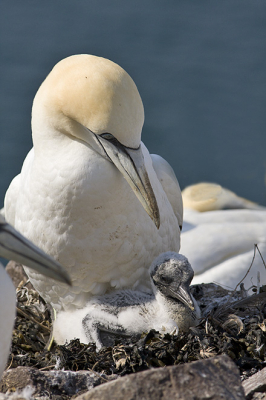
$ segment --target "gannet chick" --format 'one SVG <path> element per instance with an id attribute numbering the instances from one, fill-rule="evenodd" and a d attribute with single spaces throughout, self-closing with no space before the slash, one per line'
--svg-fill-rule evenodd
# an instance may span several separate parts
<path id="1" fill-rule="evenodd" d="M 59 280 L 67 284 L 71 284 L 71 282 L 68 274 L 60 264 L 55 261 L 21 235 L 11 226 L 5 222 L 4 218 L 0 215 L 0 256 L 4 258 L 11 259 L 20 263 L 23 263 L 51 278 Z M 2 264 L 0 264 L 0 377 L 1 377 L 5 367 L 10 349 L 13 327 L 15 318 L 16 302 L 16 294 L 15 289 L 10 278 L 6 272 Z"/>
<path id="2" fill-rule="evenodd" d="M 233 289 L 244 277 L 250 266 L 254 255 L 254 244 L 257 244 L 265 260 L 266 258 L 266 209 L 248 200 L 241 198 L 234 193 L 216 184 L 201 183 L 187 188 L 183 191 L 184 211 L 184 219 L 181 250 L 189 259 L 193 266 L 195 274 L 192 284 L 215 282 Z M 246 289 L 257 284 L 257 274 L 259 271 L 261 284 L 266 284 L 266 272 L 263 262 L 258 253 L 252 267 L 244 282 Z"/>
<path id="3" fill-rule="evenodd" d="M 39 274 L 25 269 L 33 285 L 46 301 L 52 304 L 56 310 L 83 308 L 92 295 L 99 295 L 115 289 L 132 288 L 142 290 L 150 290 L 148 267 L 156 256 L 165 251 L 179 251 L 183 208 L 180 188 L 170 165 L 159 156 L 151 156 L 141 140 L 141 133 L 144 120 L 143 104 L 135 83 L 121 67 L 109 60 L 91 55 L 75 55 L 60 61 L 52 70 L 40 87 L 34 99 L 32 111 L 32 127 L 33 147 L 24 162 L 21 173 L 12 182 L 5 196 L 5 218 L 24 235 L 66 267 L 73 281 L 71 288 L 44 278 Z"/>
<path id="4" fill-rule="evenodd" d="M 111 332 L 117 335 L 135 335 L 151 329 L 155 329 L 162 333 L 176 333 L 180 330 L 185 331 L 197 324 L 200 317 L 200 311 L 197 303 L 190 292 L 189 286 L 193 277 L 193 269 L 185 256 L 172 252 L 166 252 L 157 257 L 151 264 L 149 271 L 153 293 L 152 294 L 131 290 L 121 290 L 101 296 L 94 297 L 89 301 L 84 309 L 73 312 L 63 312 L 59 313 L 54 325 L 54 337 L 58 344 L 62 344 L 75 338 L 79 338 L 83 343 L 95 342 L 98 349 L 102 347 L 101 332 Z"/>

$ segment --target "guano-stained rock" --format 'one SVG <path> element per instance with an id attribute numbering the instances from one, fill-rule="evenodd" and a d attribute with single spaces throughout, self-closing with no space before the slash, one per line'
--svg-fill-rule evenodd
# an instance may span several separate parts
<path id="1" fill-rule="evenodd" d="M 205 400 L 209 399 L 214 400 L 245 400 L 244 391 L 240 381 L 239 371 L 236 366 L 228 356 L 223 355 L 204 360 L 198 361 L 183 365 L 160 368 L 129 375 L 112 382 L 104 384 L 76 398 L 76 400 L 170 400 Z"/>
<path id="2" fill-rule="evenodd" d="M 95 386 L 107 380 L 104 376 L 88 371 L 80 371 L 76 372 L 68 371 L 41 371 L 34 368 L 24 367 L 19 367 L 5 371 L 0 382 L 0 392 L 6 393 L 9 390 L 21 390 L 28 386 L 35 388 L 34 397 L 38 396 L 39 397 L 50 395 L 48 398 L 55 400 L 63 400 L 79 393 L 86 392 Z"/>

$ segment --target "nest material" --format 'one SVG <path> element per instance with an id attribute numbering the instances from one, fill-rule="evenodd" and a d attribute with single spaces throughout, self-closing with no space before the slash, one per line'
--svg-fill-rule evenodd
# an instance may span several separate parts
<path id="1" fill-rule="evenodd" d="M 113 338 L 114 345 L 102 348 L 98 353 L 94 344 L 85 345 L 75 340 L 64 346 L 53 344 L 50 351 L 47 350 L 52 325 L 51 313 L 37 292 L 24 286 L 17 291 L 18 305 L 18 311 L 13 334 L 11 353 L 7 367 L 12 368 L 19 366 L 35 367 L 41 370 L 62 369 L 75 371 L 82 370 L 91 370 L 108 375 L 117 374 L 121 376 L 155 367 L 185 363 L 222 354 L 227 354 L 234 360 L 240 371 L 243 380 L 266 366 L 266 296 L 265 287 L 261 287 L 261 293 L 248 297 L 244 289 L 237 292 L 230 292 L 214 284 L 203 284 L 192 287 L 193 294 L 200 306 L 203 317 L 199 325 L 186 333 L 180 333 L 176 336 L 168 334 L 162 335 L 152 329 L 149 333 L 144 333 L 138 338 Z"/>

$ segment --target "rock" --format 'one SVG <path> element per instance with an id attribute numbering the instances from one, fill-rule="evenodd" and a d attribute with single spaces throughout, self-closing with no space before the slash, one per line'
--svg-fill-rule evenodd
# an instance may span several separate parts
<path id="1" fill-rule="evenodd" d="M 247 400 L 254 399 L 266 399 L 266 367 L 243 382 L 243 386 L 246 397 Z"/>
<path id="2" fill-rule="evenodd" d="M 43 397 L 41 398 L 32 397 L 32 395 L 34 392 L 34 388 L 30 387 L 26 387 L 25 389 L 13 392 L 11 392 L 4 394 L 0 393 L 0 400 L 46 400 L 50 399 L 48 397 L 44 398 Z"/>
<path id="3" fill-rule="evenodd" d="M 162 400 L 166 399 L 185 400 L 195 399 L 200 400 L 206 399 L 219 400 L 245 400 L 244 390 L 241 385 L 238 369 L 231 359 L 226 354 L 208 359 L 181 365 L 154 369 L 129 375 L 111 382 L 105 383 L 95 389 L 94 387 L 108 380 L 117 378 L 117 376 L 108 377 L 88 371 L 73 372 L 69 371 L 41 371 L 34 368 L 20 367 L 5 372 L 0 383 L 0 392 L 19 390 L 31 390 L 33 398 L 57 400 L 64 400 L 69 399 L 73 396 L 76 400 L 145 400 Z M 25 398 L 21 396 L 16 398 Z"/>
<path id="4" fill-rule="evenodd" d="M 266 400 L 266 393 L 260 393 L 256 392 L 252 397 L 252 400 Z"/>
<path id="5" fill-rule="evenodd" d="M 28 278 L 24 270 L 22 265 L 14 261 L 10 261 L 7 265 L 6 267 L 6 271 L 9 275 L 10 276 L 15 287 L 16 289 L 20 283 L 23 282 L 24 285 L 28 280 Z M 33 287 L 30 282 L 27 286 L 30 289 L 34 288 Z"/>
<path id="6" fill-rule="evenodd" d="M 209 399 L 216 400 L 245 400 L 244 391 L 240 381 L 240 377 L 238 369 L 231 359 L 225 355 L 213 357 L 209 359 L 197 361 L 187 364 L 162 368 L 154 369 L 129 375 L 112 382 L 104 384 L 78 397 L 74 400 L 170 400 L 188 400 L 192 399 L 203 400 Z"/>
<path id="7" fill-rule="evenodd" d="M 9 390 L 21 390 L 27 387 L 34 387 L 34 399 L 37 395 L 40 398 L 45 397 L 49 392 L 49 399 L 56 400 L 61 400 L 68 399 L 72 396 L 78 393 L 90 390 L 97 385 L 107 381 L 108 377 L 88 371 L 79 371 L 77 372 L 56 370 L 50 371 L 41 371 L 37 369 L 28 367 L 19 367 L 7 371 L 6 370 L 0 382 L 0 391 L 5 393 Z"/>

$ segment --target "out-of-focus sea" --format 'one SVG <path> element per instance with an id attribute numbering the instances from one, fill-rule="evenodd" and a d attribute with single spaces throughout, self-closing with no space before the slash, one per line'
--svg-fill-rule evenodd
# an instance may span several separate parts
<path id="1" fill-rule="evenodd" d="M 146 115 L 142 138 L 151 153 L 158 153 L 168 160 L 174 169 L 181 187 L 200 181 L 217 182 L 245 197 L 266 206 L 266 188 L 265 183 L 266 159 L 266 0 L 225 0 L 221 1 L 205 0 L 169 0 L 165 1 L 143 0 L 126 1 L 122 0 L 47 0 L 43 1 L 23 0 L 0 0 L 0 76 L 1 80 L 0 107 L 0 207 L 2 207 L 5 192 L 12 178 L 19 173 L 24 159 L 32 144 L 30 122 L 32 101 L 39 86 L 56 62 L 72 54 L 89 53 L 109 58 L 123 67 L 134 79 L 143 100 Z"/>

